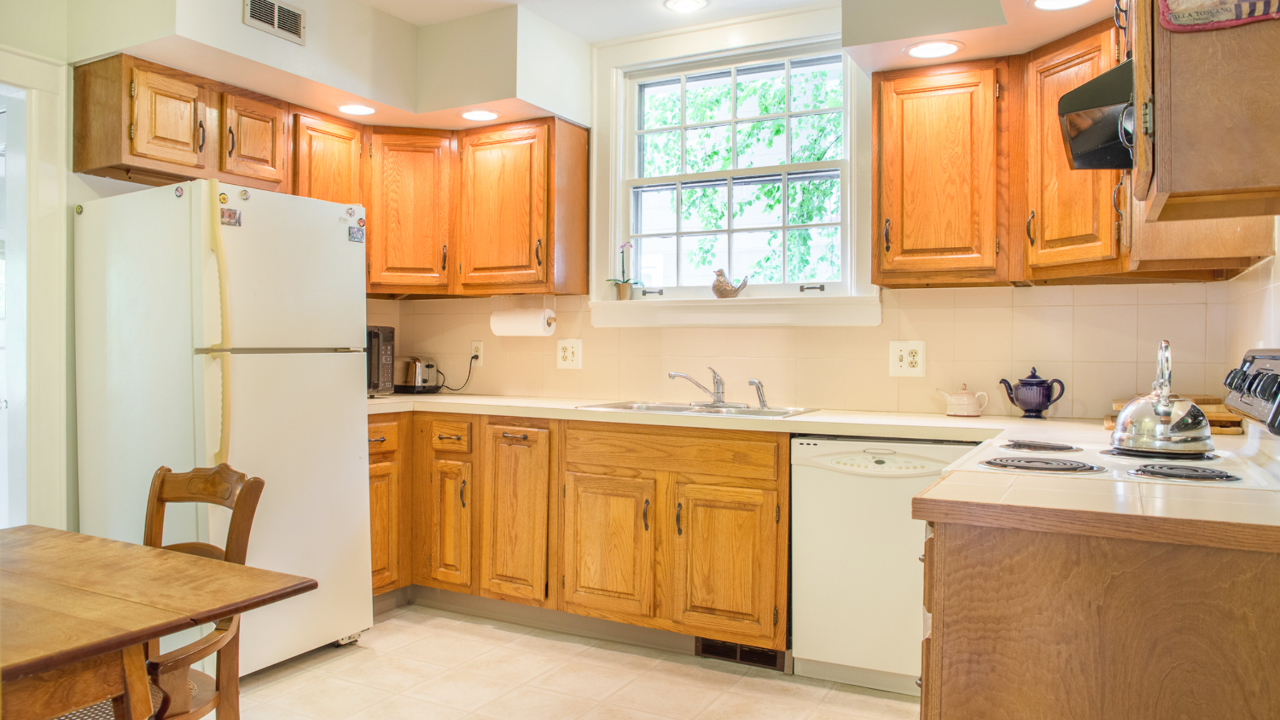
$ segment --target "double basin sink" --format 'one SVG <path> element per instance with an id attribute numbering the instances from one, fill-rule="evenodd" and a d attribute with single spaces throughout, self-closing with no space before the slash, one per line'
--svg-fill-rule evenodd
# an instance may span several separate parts
<path id="1" fill-rule="evenodd" d="M 769 408 L 731 407 L 712 405 L 701 405 L 630 401 L 615 403 L 583 406 L 579 409 L 699 416 L 720 416 L 784 418 L 817 411 L 813 408 L 799 408 L 779 407 Z"/>

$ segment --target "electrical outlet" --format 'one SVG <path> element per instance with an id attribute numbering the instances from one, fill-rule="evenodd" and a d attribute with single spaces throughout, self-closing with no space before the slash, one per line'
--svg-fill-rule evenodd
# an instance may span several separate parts
<path id="1" fill-rule="evenodd" d="M 922 377 L 926 376 L 925 355 L 925 341 L 890 341 L 890 369 L 889 376 L 894 377 Z"/>
<path id="2" fill-rule="evenodd" d="M 471 344 L 471 355 L 478 356 L 474 363 L 474 367 L 482 367 L 484 358 L 483 351 L 483 343 L 480 341 L 473 341 Z"/>
<path id="3" fill-rule="evenodd" d="M 557 369 L 582 369 L 582 348 L 580 339 L 562 339 L 557 341 Z"/>

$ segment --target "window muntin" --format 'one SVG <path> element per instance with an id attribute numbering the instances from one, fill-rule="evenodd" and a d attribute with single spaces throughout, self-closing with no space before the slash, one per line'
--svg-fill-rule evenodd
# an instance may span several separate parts
<path id="1" fill-rule="evenodd" d="M 636 86 L 635 166 L 628 185 L 631 213 L 629 232 L 631 273 L 649 287 L 707 287 L 721 268 L 735 284 L 748 277 L 752 286 L 794 283 L 848 281 L 848 232 L 842 213 L 842 181 L 847 170 L 844 60 L 838 53 L 751 64 L 639 82 Z"/>

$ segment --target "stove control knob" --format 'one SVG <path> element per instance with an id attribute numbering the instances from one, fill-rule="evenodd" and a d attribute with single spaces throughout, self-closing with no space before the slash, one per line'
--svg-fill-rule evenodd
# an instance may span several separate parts
<path id="1" fill-rule="evenodd" d="M 1280 397 L 1280 375 L 1273 373 L 1267 373 L 1258 384 L 1258 387 L 1255 392 L 1255 396 L 1261 400 L 1268 403 L 1275 403 Z"/>
<path id="2" fill-rule="evenodd" d="M 1224 380 L 1223 385 L 1230 390 L 1239 392 L 1241 380 L 1244 374 L 1239 368 L 1232 368 Z"/>

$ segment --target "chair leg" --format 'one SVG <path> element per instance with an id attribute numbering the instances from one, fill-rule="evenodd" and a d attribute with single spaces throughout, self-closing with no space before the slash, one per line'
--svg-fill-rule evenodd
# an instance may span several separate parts
<path id="1" fill-rule="evenodd" d="M 121 650 L 121 657 L 124 691 L 122 695 L 112 698 L 114 720 L 146 720 L 152 713 L 150 690 L 145 664 L 144 646 L 136 645 Z"/>
<path id="2" fill-rule="evenodd" d="M 234 636 L 218 651 L 217 657 L 216 684 L 219 697 L 216 713 L 216 720 L 239 720 L 239 655 L 238 651 L 239 635 L 237 626 Z"/>

